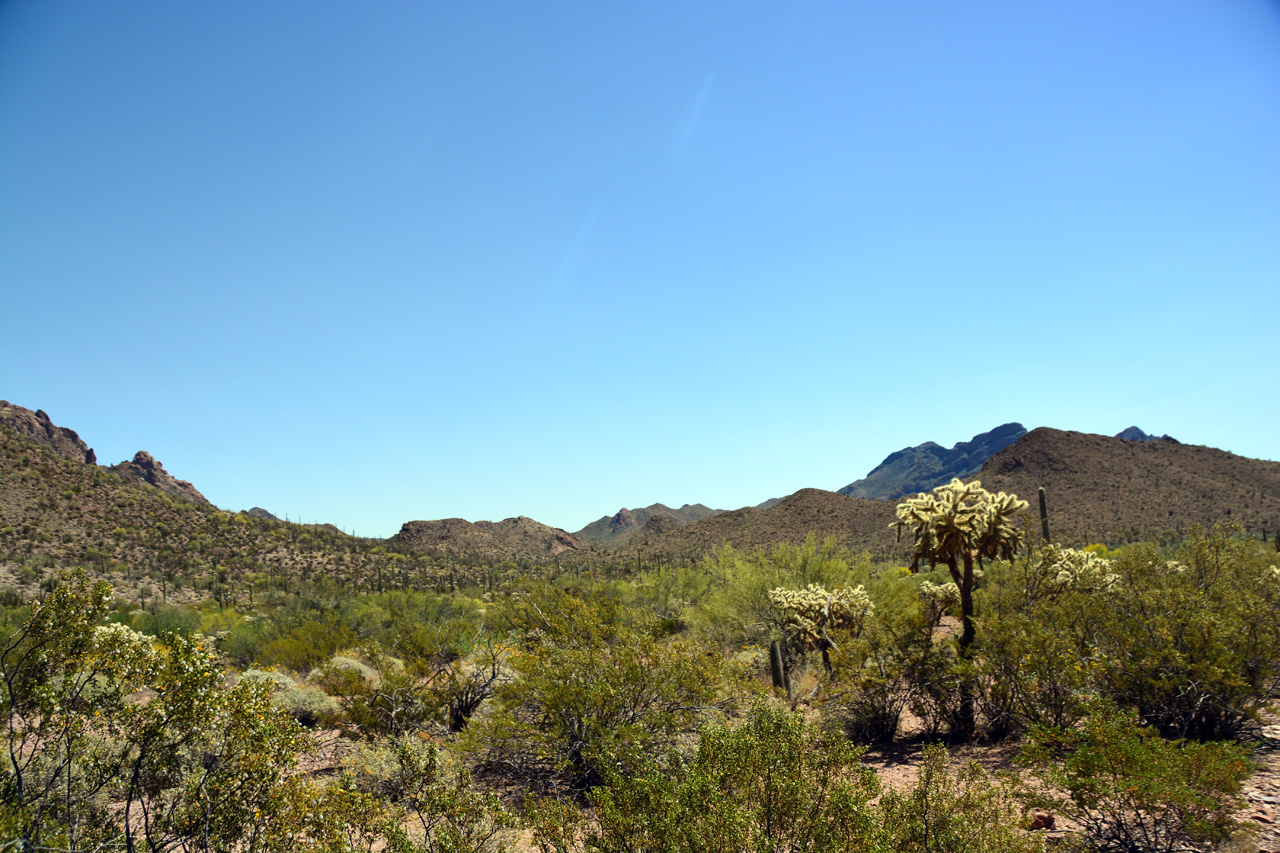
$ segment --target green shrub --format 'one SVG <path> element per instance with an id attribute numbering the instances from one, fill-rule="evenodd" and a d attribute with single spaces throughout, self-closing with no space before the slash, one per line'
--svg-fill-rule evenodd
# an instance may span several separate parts
<path id="1" fill-rule="evenodd" d="M 913 617 L 894 618 L 882 613 L 873 618 L 858 638 L 841 644 L 832 654 L 834 678 L 827 684 L 825 708 L 839 720 L 850 738 L 861 743 L 891 742 L 897 735 L 901 718 L 912 698 L 906 663 L 914 656 L 914 647 L 931 642 L 927 631 L 922 632 Z"/>
<path id="2" fill-rule="evenodd" d="M 1041 802 L 1083 828 L 1087 842 L 1098 851 L 1154 851 L 1166 853 L 1227 839 L 1236 827 L 1231 815 L 1241 806 L 1240 788 L 1252 769 L 1243 747 L 1232 743 L 1166 742 L 1153 727 L 1140 727 L 1136 713 L 1105 704 L 1095 707 L 1080 727 L 1069 729 L 1036 727 L 1022 756 L 1051 791 L 1065 791 L 1060 797 L 1040 795 Z"/>
<path id="3" fill-rule="evenodd" d="M 272 704 L 289 715 L 303 727 L 312 728 L 320 724 L 333 722 L 341 711 L 337 701 L 316 686 L 300 685 L 293 679 L 279 672 L 252 669 L 247 671 L 241 676 L 241 680 L 266 684 L 272 693 Z"/>
<path id="4" fill-rule="evenodd" d="M 1208 534 L 1194 532 L 1179 561 L 1170 561 L 1152 547 L 1128 548 L 1114 565 L 1120 579 L 1095 600 L 1102 614 L 1096 636 L 1097 658 L 1094 671 L 1101 692 L 1123 706 L 1135 709 L 1144 722 L 1154 725 L 1166 736 L 1209 740 L 1230 738 L 1239 734 L 1280 683 L 1280 621 L 1275 618 L 1280 598 L 1280 578 L 1268 565 L 1251 556 L 1241 540 L 1232 537 L 1231 528 L 1216 528 Z"/>
<path id="5" fill-rule="evenodd" d="M 722 700 L 723 665 L 720 653 L 680 639 L 659 640 L 653 633 L 623 622 L 642 618 L 609 602 L 587 602 L 556 589 L 542 588 L 523 601 L 522 647 L 508 659 L 516 677 L 496 689 L 494 710 L 463 732 L 463 743 L 480 769 L 537 787 L 565 784 L 578 792 L 602 783 L 607 773 L 643 754 L 653 755 L 665 750 L 680 736 L 703 722 Z"/>
<path id="6" fill-rule="evenodd" d="M 507 849 L 501 838 L 502 831 L 514 827 L 516 821 L 493 794 L 484 794 L 475 790 L 465 769 L 448 765 L 434 744 L 420 735 L 403 735 L 359 744 L 343 761 L 344 770 L 359 791 L 396 804 L 405 821 L 417 828 L 417 837 L 412 843 L 402 831 L 388 833 L 393 849 L 437 853 L 496 853 Z"/>
<path id="7" fill-rule="evenodd" d="M 590 826 L 576 826 L 572 811 L 554 803 L 535 804 L 531 810 L 538 844 L 545 853 L 566 853 L 581 835 L 584 849 L 593 853 L 658 850 L 670 853 L 708 853 L 832 851 L 880 851 L 879 830 L 870 802 L 880 790 L 874 773 L 860 762 L 860 754 L 841 733 L 814 729 L 799 715 L 763 702 L 755 704 L 741 726 L 713 725 L 702 730 L 697 752 L 689 763 L 651 769 L 630 778 L 611 773 L 609 784 L 592 792 L 595 820 Z"/>
<path id="8" fill-rule="evenodd" d="M 31 611 L 29 620 L 0 646 L 8 755 L 0 780 L 3 821 L 22 849 L 234 849 L 254 836 L 293 799 L 300 784 L 294 764 L 305 739 L 295 723 L 271 707 L 269 690 L 252 679 L 228 688 L 214 656 L 197 640 L 170 633 L 160 645 L 122 624 L 102 624 L 112 593 L 107 583 L 90 584 L 82 571 L 69 577 Z M 130 695 L 143 687 L 154 689 L 154 697 L 143 703 L 129 701 Z"/>
<path id="9" fill-rule="evenodd" d="M 1031 725 L 1069 726 L 1081 718 L 1092 688 L 1090 652 L 1071 642 L 1045 616 L 1038 619 L 1018 614 L 981 620 L 983 630 L 980 652 L 975 658 L 979 707 L 984 721 L 984 734 L 991 739 L 1000 739 L 1023 732 Z"/>

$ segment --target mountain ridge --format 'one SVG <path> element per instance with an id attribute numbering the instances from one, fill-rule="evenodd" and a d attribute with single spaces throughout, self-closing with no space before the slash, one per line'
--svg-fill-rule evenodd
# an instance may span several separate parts
<path id="1" fill-rule="evenodd" d="M 1047 494 L 1053 539 L 1067 545 L 1181 538 L 1193 526 L 1238 521 L 1254 534 L 1280 529 L 1280 462 L 1250 459 L 1213 448 L 1183 444 L 1166 435 L 1157 439 L 1132 426 L 1113 437 L 1038 427 L 996 451 L 973 476 L 989 489 L 1015 492 L 1028 501 L 1042 485 Z M 874 500 L 809 487 L 758 506 L 723 512 L 691 503 L 674 510 L 661 503 L 608 515 L 575 534 L 520 515 L 497 522 L 454 519 L 406 522 L 386 544 L 409 552 L 470 565 L 485 561 L 594 561 L 614 559 L 625 550 L 696 560 L 718 545 L 751 548 L 832 535 L 852 547 L 892 553 L 899 547 L 890 531 L 897 499 Z M 112 499 L 91 498 L 83 489 L 111 488 L 117 477 L 161 495 L 218 512 L 190 483 L 172 478 L 152 456 L 141 450 L 131 462 L 106 467 L 87 461 L 93 452 L 74 430 L 54 425 L 47 414 L 4 403 L 0 406 L 0 432 L 10 436 L 9 507 L 0 506 L 0 524 L 13 540 L 32 548 L 32 531 L 63 531 L 74 509 L 102 553 L 114 527 L 143 531 L 135 519 L 124 525 L 110 524 Z M 35 470 L 22 461 L 37 447 L 85 475 L 45 494 Z M 946 451 L 932 441 L 888 456 L 889 463 L 920 450 L 938 457 L 954 453 L 969 465 L 994 442 L 970 440 Z M 976 437 L 1002 441 L 1022 427 L 1013 422 Z M 257 507 L 244 517 L 293 529 Z M 126 560 L 129 552 L 116 547 L 111 552 Z M 131 506 L 134 499 L 120 497 L 120 506 Z"/>
<path id="2" fill-rule="evenodd" d="M 973 476 L 992 455 L 1021 438 L 1027 431 L 1019 422 L 1009 422 L 956 444 L 949 450 L 931 441 L 891 453 L 865 477 L 836 491 L 843 495 L 875 500 L 894 500 L 908 495 L 931 490 L 956 478 L 963 479 Z"/>

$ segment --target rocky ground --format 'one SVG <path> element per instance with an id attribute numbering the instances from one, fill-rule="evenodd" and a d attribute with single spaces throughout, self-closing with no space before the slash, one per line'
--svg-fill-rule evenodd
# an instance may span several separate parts
<path id="1" fill-rule="evenodd" d="M 1254 757 L 1260 767 L 1246 784 L 1244 794 L 1246 806 L 1237 816 L 1257 834 L 1245 842 L 1237 842 L 1232 851 L 1266 853 L 1280 853 L 1280 716 L 1272 714 L 1268 717 L 1262 730 L 1263 738 Z"/>

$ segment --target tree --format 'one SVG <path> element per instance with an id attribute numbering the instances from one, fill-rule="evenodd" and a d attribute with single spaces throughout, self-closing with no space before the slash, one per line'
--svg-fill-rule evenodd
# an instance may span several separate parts
<path id="1" fill-rule="evenodd" d="M 931 567 L 946 565 L 959 591 L 963 625 L 959 645 L 960 657 L 967 659 L 975 637 L 973 593 L 977 569 L 981 568 L 984 560 L 1011 560 L 1022 540 L 1020 529 L 1013 522 L 1013 515 L 1029 506 L 1012 494 L 988 492 L 976 481 L 966 484 L 954 478 L 950 483 L 902 502 L 897 508 L 898 521 L 895 526 L 901 531 L 904 526 L 912 527 L 915 537 L 912 570 L 917 571 L 923 561 Z M 968 730 L 953 733 L 964 736 L 971 734 L 973 727 L 973 704 L 970 686 L 962 686 L 960 726 Z"/>

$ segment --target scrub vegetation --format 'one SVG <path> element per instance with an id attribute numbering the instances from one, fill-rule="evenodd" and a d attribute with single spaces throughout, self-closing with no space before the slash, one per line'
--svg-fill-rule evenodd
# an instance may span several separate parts
<path id="1" fill-rule="evenodd" d="M 3 591 L 0 708 L 5 724 L 0 786 L 0 850 L 422 851 L 1035 851 L 1049 842 L 1027 817 L 1033 806 L 1058 816 L 1057 845 L 1085 850 L 1206 850 L 1231 844 L 1260 719 L 1280 686 L 1280 561 L 1273 546 L 1227 526 L 1192 531 L 1182 542 L 1073 549 L 1045 542 L 1019 499 L 958 482 L 902 504 L 899 515 L 917 558 L 912 565 L 817 540 L 746 550 L 722 546 L 699 560 L 652 567 L 453 566 L 453 581 L 414 585 L 427 565 L 328 532 L 271 522 L 265 536 L 313 566 L 263 577 L 249 564 L 190 548 L 163 557 L 170 515 L 157 503 L 148 535 L 115 537 L 142 554 L 151 594 L 121 597 L 115 585 L 142 570 L 116 559 L 41 566 L 37 592 L 15 585 Z M 917 747 L 919 772 L 907 786 L 886 786 L 867 756 L 896 744 Z M 1017 772 L 999 777 L 948 752 L 974 744 L 1008 747 L 1020 755 Z M 258 525 L 213 509 L 197 509 L 210 541 Z M 155 581 L 200 576 L 215 578 L 199 597 L 157 594 Z M 107 494 L 136 495 L 135 487 L 106 483 Z"/>

